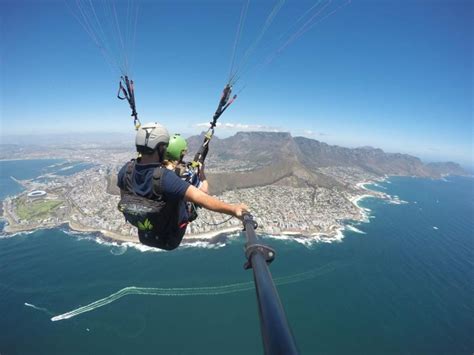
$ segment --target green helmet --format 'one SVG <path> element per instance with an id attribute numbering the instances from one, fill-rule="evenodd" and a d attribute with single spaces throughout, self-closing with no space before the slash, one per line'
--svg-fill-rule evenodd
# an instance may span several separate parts
<path id="1" fill-rule="evenodd" d="M 175 160 L 179 161 L 186 152 L 187 150 L 187 143 L 185 139 L 180 136 L 180 134 L 174 134 L 169 141 L 168 147 L 165 155 L 165 159 L 170 160 Z"/>

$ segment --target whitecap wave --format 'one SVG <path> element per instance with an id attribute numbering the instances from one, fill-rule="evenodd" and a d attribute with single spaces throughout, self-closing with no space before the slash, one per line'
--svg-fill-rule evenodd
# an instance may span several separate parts
<path id="1" fill-rule="evenodd" d="M 299 234 L 290 235 L 286 234 L 265 234 L 260 237 L 266 238 L 273 239 L 281 241 L 294 242 L 301 244 L 308 247 L 312 246 L 317 243 L 329 243 L 340 242 L 344 237 L 343 233 L 344 227 L 342 226 L 336 229 L 335 234 L 319 233 L 315 233 L 309 236 L 306 236 Z"/>
<path id="2" fill-rule="evenodd" d="M 400 205 L 404 204 L 408 204 L 410 202 L 398 199 L 391 199 L 387 201 L 389 202 L 387 203 L 391 204 Z"/>
<path id="3" fill-rule="evenodd" d="M 348 225 L 347 224 L 346 229 L 359 234 L 365 234 L 367 233 L 357 228 L 352 225 Z"/>
<path id="4" fill-rule="evenodd" d="M 262 238 L 266 238 L 278 240 L 283 241 L 292 241 L 298 238 L 297 237 L 296 235 L 274 234 L 266 234 L 261 236 Z"/>
<path id="5" fill-rule="evenodd" d="M 8 233 L 0 234 L 0 239 L 5 239 L 12 238 L 18 236 L 23 236 L 32 234 L 36 232 L 38 230 L 32 230 L 30 231 L 24 231 L 12 233 Z"/>
<path id="6" fill-rule="evenodd" d="M 157 248 L 148 246 L 143 244 L 130 242 L 124 242 L 126 243 L 121 243 L 125 246 L 132 248 L 141 252 L 166 252 L 166 250 L 164 250 Z"/>
<path id="7" fill-rule="evenodd" d="M 355 206 L 361 209 L 365 209 L 359 205 L 359 202 L 365 199 L 370 198 L 376 198 L 375 196 L 367 194 L 363 194 L 365 195 L 359 195 L 351 197 L 350 200 Z"/>
<path id="8" fill-rule="evenodd" d="M 111 247 L 110 252 L 112 254 L 118 256 L 125 254 L 128 248 L 127 246 L 123 245 L 119 245 Z"/>
<path id="9" fill-rule="evenodd" d="M 147 246 L 139 243 L 129 242 L 123 242 L 107 240 L 102 237 L 98 232 L 85 232 L 77 231 L 70 229 L 61 229 L 65 234 L 75 238 L 75 239 L 80 241 L 83 240 L 91 241 L 103 246 L 112 248 L 110 252 L 115 255 L 121 255 L 126 252 L 127 248 L 133 248 L 139 251 L 144 252 L 162 252 L 163 250 L 156 248 Z M 124 248 L 126 248 L 124 252 L 120 254 L 116 254 L 116 253 L 112 251 L 114 249 L 121 250 Z"/>
<path id="10" fill-rule="evenodd" d="M 195 248 L 214 249 L 219 249 L 226 246 L 226 244 L 224 243 L 212 243 L 204 241 L 195 241 L 191 242 L 183 242 L 180 246 L 179 248 Z"/>

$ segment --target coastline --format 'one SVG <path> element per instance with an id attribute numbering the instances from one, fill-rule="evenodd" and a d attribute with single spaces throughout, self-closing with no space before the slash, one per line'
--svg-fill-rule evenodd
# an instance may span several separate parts
<path id="1" fill-rule="evenodd" d="M 75 222 L 68 221 L 63 223 L 32 226 L 12 227 L 7 218 L 3 217 L 6 222 L 2 232 L 9 236 L 22 233 L 30 233 L 39 230 L 53 229 L 65 226 L 69 229 L 74 232 L 96 234 L 95 237 L 106 242 L 114 242 L 119 244 L 130 243 L 141 245 L 137 237 L 127 236 L 107 230 L 88 227 Z M 341 232 L 346 229 L 346 223 L 339 225 L 331 225 L 328 231 L 306 234 L 302 232 L 290 231 L 282 231 L 276 234 L 269 231 L 261 230 L 259 234 L 274 239 L 292 239 L 303 244 L 310 244 L 315 241 L 318 242 L 326 242 L 341 241 L 343 237 Z M 183 238 L 182 245 L 200 243 L 216 244 L 224 241 L 230 236 L 242 231 L 242 227 L 230 227 L 204 233 L 190 234 L 186 234 Z"/>
<path id="2" fill-rule="evenodd" d="M 269 238 L 280 239 L 285 240 L 290 239 L 303 244 L 340 242 L 344 237 L 343 230 L 351 230 L 346 226 L 350 226 L 351 222 L 369 222 L 368 210 L 359 205 L 360 201 L 367 198 L 380 198 L 389 200 L 393 200 L 391 196 L 384 193 L 367 188 L 366 185 L 368 185 L 387 180 L 387 175 L 385 177 L 368 181 L 363 181 L 356 183 L 353 187 L 356 192 L 361 192 L 361 194 L 350 194 L 344 197 L 353 204 L 359 211 L 359 218 L 352 218 L 342 219 L 331 225 L 326 230 L 315 232 L 300 230 L 281 230 L 276 233 L 270 230 L 260 229 L 259 234 Z M 62 225 L 67 225 L 70 230 L 75 232 L 96 234 L 95 237 L 106 242 L 113 242 L 121 244 L 126 243 L 132 243 L 140 245 L 137 237 L 124 235 L 113 231 L 86 226 L 75 221 L 64 221 L 54 224 L 29 225 L 21 226 L 16 223 L 7 212 L 3 217 L 6 221 L 3 232 L 9 235 L 25 232 L 29 232 L 40 229 L 48 229 L 60 227 Z M 198 233 L 194 234 L 188 233 L 184 235 L 182 245 L 198 245 L 204 243 L 208 245 L 223 243 L 231 235 L 242 231 L 242 226 L 238 226 L 226 227 L 203 233 Z"/>
<path id="3" fill-rule="evenodd" d="M 364 199 L 369 198 L 381 198 L 376 196 L 368 194 L 364 194 L 362 195 L 358 195 L 350 198 L 349 200 L 357 207 L 361 209 L 365 210 L 364 208 L 358 205 L 359 202 Z"/>
<path id="4" fill-rule="evenodd" d="M 222 234 L 226 234 L 226 235 L 235 233 L 241 231 L 242 231 L 243 227 L 241 226 L 237 226 L 233 227 L 229 227 L 220 229 L 213 231 L 202 233 L 189 234 L 185 234 L 183 241 L 193 241 L 205 239 L 212 239 L 217 237 Z"/>
<path id="5" fill-rule="evenodd" d="M 31 158 L 11 159 L 0 159 L 0 162 L 7 161 L 23 161 L 28 160 L 26 161 L 41 160 L 64 160 L 63 158 L 59 158 L 55 157 L 56 158 L 50 157 L 33 158 L 29 157 Z"/>

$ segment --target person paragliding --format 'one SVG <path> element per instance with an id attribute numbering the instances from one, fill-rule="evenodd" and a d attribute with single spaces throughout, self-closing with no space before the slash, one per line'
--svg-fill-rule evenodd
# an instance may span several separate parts
<path id="1" fill-rule="evenodd" d="M 170 139 L 165 155 L 165 166 L 169 169 L 175 171 L 177 175 L 202 191 L 208 194 L 209 190 L 209 185 L 205 173 L 205 167 L 204 162 L 197 164 L 195 169 L 191 164 L 184 161 L 184 157 L 188 150 L 187 140 L 179 134 L 175 134 Z"/>
<path id="2" fill-rule="evenodd" d="M 135 144 L 137 150 L 141 157 L 126 163 L 119 172 L 117 184 L 121 192 L 121 199 L 118 206 L 128 222 L 137 227 L 139 239 L 142 244 L 166 250 L 176 249 L 180 245 L 190 219 L 190 215 L 185 203 L 190 202 L 212 211 L 223 213 L 240 218 L 250 209 L 244 204 L 228 204 L 205 193 L 164 166 L 165 157 L 170 140 L 170 136 L 167 129 L 160 124 L 152 122 L 141 126 L 137 129 Z"/>
<path id="3" fill-rule="evenodd" d="M 198 162 L 195 167 L 190 163 L 184 162 L 184 156 L 186 155 L 188 147 L 187 142 L 180 134 L 175 134 L 170 139 L 167 150 L 165 154 L 165 160 L 163 164 L 167 168 L 174 171 L 180 178 L 188 182 L 200 190 L 205 193 L 209 193 L 209 185 L 205 173 L 205 167 L 204 162 Z M 186 204 L 189 215 L 189 220 L 190 222 L 194 220 L 198 217 L 197 210 L 197 206 L 193 203 L 188 201 Z"/>

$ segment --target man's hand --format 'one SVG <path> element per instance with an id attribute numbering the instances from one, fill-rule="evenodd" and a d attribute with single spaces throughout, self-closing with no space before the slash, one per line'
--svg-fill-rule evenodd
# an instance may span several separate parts
<path id="1" fill-rule="evenodd" d="M 234 216 L 242 220 L 243 220 L 243 215 L 247 212 L 249 212 L 249 210 L 248 206 L 242 203 L 241 204 L 235 205 L 234 206 Z"/>
<path id="2" fill-rule="evenodd" d="M 249 208 L 244 204 L 229 204 L 209 195 L 191 185 L 187 189 L 185 195 L 185 200 L 195 203 L 209 210 L 234 216 L 242 220 L 244 212 L 249 212 Z"/>

